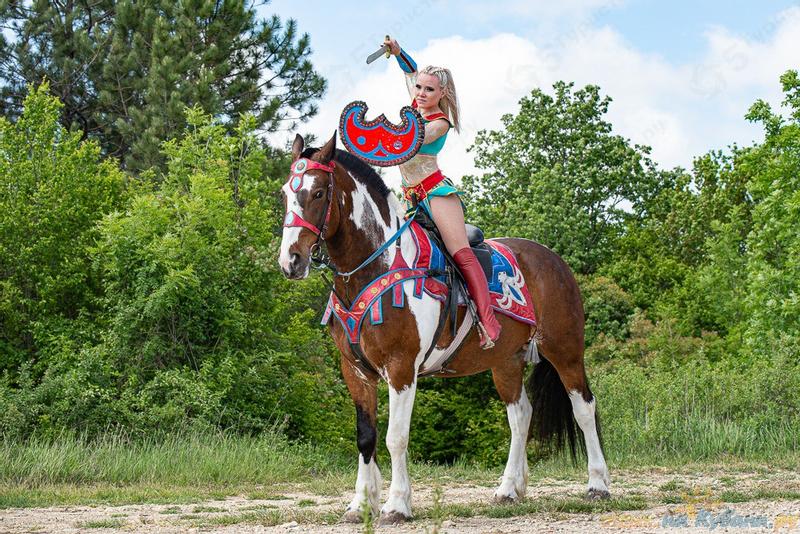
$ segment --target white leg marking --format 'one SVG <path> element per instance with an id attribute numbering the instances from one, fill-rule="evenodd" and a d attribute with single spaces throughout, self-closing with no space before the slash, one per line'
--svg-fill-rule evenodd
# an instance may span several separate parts
<path id="1" fill-rule="evenodd" d="M 410 386 L 398 392 L 390 384 L 389 391 L 389 421 L 386 439 L 386 444 L 391 456 L 392 468 L 392 476 L 388 499 L 381 510 L 381 514 L 398 513 L 407 518 L 411 518 L 411 491 L 410 482 L 407 470 L 407 448 L 409 436 L 410 423 L 416 388 L 416 379 Z"/>
<path id="2" fill-rule="evenodd" d="M 527 440 L 532 413 L 532 409 L 524 388 L 518 401 L 507 405 L 507 412 L 511 433 L 511 440 L 509 454 L 502 481 L 494 495 L 496 499 L 510 499 L 515 501 L 525 496 L 528 478 L 528 463 L 526 451 Z"/>
<path id="3" fill-rule="evenodd" d="M 365 463 L 363 456 L 359 453 L 359 464 L 354 496 L 346 511 L 349 512 L 361 512 L 366 498 L 368 500 L 373 516 L 377 515 L 380 508 L 380 498 L 382 487 L 382 480 L 378 466 L 374 458 L 371 459 L 369 463 Z"/>
<path id="4" fill-rule="evenodd" d="M 610 479 L 607 467 L 600 444 L 595 422 L 595 398 L 590 402 L 586 402 L 578 391 L 570 391 L 569 396 L 572 404 L 574 416 L 584 435 L 587 450 L 589 479 L 588 484 L 588 490 L 595 490 L 607 493 Z"/>

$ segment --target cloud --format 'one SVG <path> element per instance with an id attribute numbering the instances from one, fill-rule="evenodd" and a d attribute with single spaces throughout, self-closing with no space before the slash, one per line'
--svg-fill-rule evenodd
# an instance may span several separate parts
<path id="1" fill-rule="evenodd" d="M 477 172 L 467 148 L 473 143 L 478 129 L 498 129 L 502 114 L 518 112 L 518 100 L 537 87 L 549 92 L 556 80 L 575 81 L 577 86 L 596 84 L 613 99 L 608 117 L 616 132 L 636 143 L 653 146 L 653 157 L 662 167 L 690 166 L 693 158 L 713 149 L 722 149 L 732 143 L 747 145 L 760 137 L 760 127 L 747 123 L 743 117 L 750 105 L 760 97 L 778 106 L 782 99 L 778 78 L 787 69 L 796 67 L 796 51 L 800 49 L 800 7 L 786 10 L 751 35 L 736 35 L 722 27 L 710 27 L 705 34 L 705 45 L 694 61 L 678 64 L 636 49 L 611 27 L 598 27 L 590 20 L 552 40 L 528 38 L 504 32 L 485 39 L 468 39 L 458 36 L 431 40 L 420 50 L 409 49 L 419 65 L 434 64 L 450 67 L 456 82 L 464 122 L 461 136 L 451 132 L 439 161 L 443 172 L 459 181 L 462 175 Z M 343 64 L 319 66 L 329 82 L 329 92 L 320 104 L 320 113 L 300 130 L 316 134 L 321 140 L 329 138 L 338 124 L 339 113 L 348 102 L 363 98 L 370 107 L 368 118 L 383 112 L 392 121 L 397 121 L 400 107 L 409 103 L 401 71 L 393 58 L 367 66 L 350 60 Z M 597 9 L 612 3 L 601 0 L 575 0 L 568 3 L 576 9 Z M 389 186 L 398 187 L 400 175 L 395 168 L 384 171 Z M 499 2 L 504 9 L 522 9 L 520 2 Z M 530 9 L 544 8 L 544 3 L 534 2 Z"/>
<path id="2" fill-rule="evenodd" d="M 457 3 L 453 2 L 446 2 L 451 9 L 455 10 L 468 20 L 474 20 L 483 22 L 497 20 L 508 22 L 509 18 L 517 22 L 522 19 L 541 25 L 546 25 L 569 19 L 573 21 L 577 18 L 581 20 L 595 16 L 599 12 L 621 7 L 625 4 L 625 0 L 561 0 L 557 2 L 550 0 L 497 0 L 490 2 L 483 0 L 462 0 Z"/>

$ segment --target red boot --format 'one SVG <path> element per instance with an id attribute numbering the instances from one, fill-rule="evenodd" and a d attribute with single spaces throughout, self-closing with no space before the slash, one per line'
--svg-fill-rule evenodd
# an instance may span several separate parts
<path id="1" fill-rule="evenodd" d="M 473 251 L 466 247 L 457 251 L 453 256 L 467 284 L 469 293 L 476 305 L 479 318 L 479 331 L 481 335 L 481 348 L 486 349 L 492 348 L 499 337 L 502 328 L 496 318 L 490 303 L 490 298 L 487 281 L 484 272 Z"/>

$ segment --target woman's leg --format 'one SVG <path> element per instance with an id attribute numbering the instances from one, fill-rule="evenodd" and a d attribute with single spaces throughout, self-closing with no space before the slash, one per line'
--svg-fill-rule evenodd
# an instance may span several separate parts
<path id="1" fill-rule="evenodd" d="M 500 334 L 501 326 L 495 317 L 491 307 L 487 281 L 483 270 L 468 243 L 465 226 L 463 211 L 461 202 L 457 195 L 453 194 L 445 196 L 429 197 L 433 217 L 448 251 L 459 267 L 467 283 L 468 289 L 476 305 L 480 321 L 489 338 L 482 340 L 481 345 L 485 348 L 491 348 Z"/>
<path id="2" fill-rule="evenodd" d="M 457 251 L 469 246 L 466 234 L 464 216 L 461 202 L 456 194 L 451 194 L 446 196 L 429 197 L 433 217 L 449 253 L 454 256 Z"/>

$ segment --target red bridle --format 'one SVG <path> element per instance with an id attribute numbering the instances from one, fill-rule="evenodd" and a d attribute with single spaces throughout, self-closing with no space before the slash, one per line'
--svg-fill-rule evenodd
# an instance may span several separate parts
<path id="1" fill-rule="evenodd" d="M 335 162 L 331 161 L 329 166 L 305 158 L 301 158 L 296 161 L 293 164 L 287 181 L 291 190 L 295 193 L 302 188 L 304 175 L 307 171 L 317 169 L 329 173 L 329 181 L 327 191 L 327 204 L 326 211 L 321 229 L 304 219 L 303 217 L 287 208 L 283 226 L 286 227 L 303 227 L 313 232 L 318 237 L 318 241 L 324 238 L 324 233 L 326 232 L 331 213 L 333 186 L 333 174 L 335 167 Z"/>

